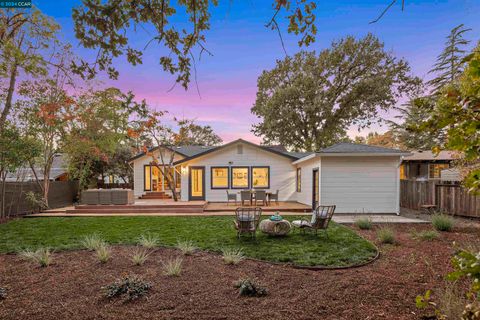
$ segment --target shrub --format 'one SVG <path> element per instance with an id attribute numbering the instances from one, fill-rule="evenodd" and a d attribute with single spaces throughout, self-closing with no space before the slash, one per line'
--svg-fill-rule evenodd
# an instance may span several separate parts
<path id="1" fill-rule="evenodd" d="M 418 231 L 420 232 L 413 231 L 412 234 L 412 238 L 414 239 L 426 241 L 431 241 L 436 239 L 439 237 L 439 233 L 434 230 L 426 230 L 424 231 Z"/>
<path id="2" fill-rule="evenodd" d="M 183 260 L 182 258 L 177 257 L 177 258 L 169 260 L 168 260 L 163 264 L 164 274 L 168 276 L 179 276 L 181 272 Z"/>
<path id="3" fill-rule="evenodd" d="M 104 287 L 106 297 L 110 299 L 121 296 L 125 296 L 125 301 L 130 301 L 135 300 L 147 294 L 151 288 L 151 284 L 145 281 L 138 277 L 133 275 L 134 276 L 126 276 L 122 278 L 117 280 L 113 283 Z"/>
<path id="4" fill-rule="evenodd" d="M 150 254 L 148 250 L 144 248 L 136 248 L 133 254 L 131 259 L 134 264 L 139 266 L 144 264 Z"/>
<path id="5" fill-rule="evenodd" d="M 196 250 L 196 246 L 194 245 L 193 241 L 178 241 L 176 247 L 185 255 L 190 255 Z"/>
<path id="6" fill-rule="evenodd" d="M 5 288 L 1 287 L 0 288 L 0 300 L 6 299 L 7 297 L 7 290 Z"/>
<path id="7" fill-rule="evenodd" d="M 239 295 L 242 296 L 259 297 L 267 295 L 267 289 L 259 285 L 257 281 L 252 279 L 247 278 L 245 279 L 240 279 L 235 285 L 235 287 L 239 289 Z"/>
<path id="8" fill-rule="evenodd" d="M 142 246 L 150 249 L 155 247 L 158 246 L 159 242 L 159 240 L 157 236 L 149 234 L 143 234 L 145 235 L 141 235 L 138 241 L 138 245 L 139 244 Z"/>
<path id="9" fill-rule="evenodd" d="M 363 230 L 370 230 L 372 227 L 372 220 L 369 218 L 363 217 L 365 218 L 362 218 L 356 219 L 354 224 L 360 229 Z"/>
<path id="10" fill-rule="evenodd" d="M 35 251 L 30 250 L 26 250 L 22 251 L 19 253 L 24 259 L 29 260 L 40 265 L 42 267 L 46 267 L 50 265 L 52 261 L 52 255 L 49 249 L 47 248 L 40 248 Z"/>
<path id="11" fill-rule="evenodd" d="M 98 259 L 101 263 L 106 263 L 111 257 L 111 251 L 109 247 L 105 244 L 101 244 L 96 250 L 96 255 Z"/>
<path id="12" fill-rule="evenodd" d="M 395 235 L 393 230 L 387 227 L 381 227 L 377 232 L 377 236 L 380 242 L 384 244 L 391 244 L 395 243 Z"/>
<path id="13" fill-rule="evenodd" d="M 450 216 L 441 213 L 437 213 L 437 214 L 432 215 L 432 224 L 436 230 L 441 231 L 450 231 L 452 230 L 455 223 L 454 219 Z"/>
<path id="14" fill-rule="evenodd" d="M 235 265 L 244 260 L 244 256 L 241 248 L 225 248 L 223 250 L 222 248 L 223 261 L 227 264 Z"/>
<path id="15" fill-rule="evenodd" d="M 81 241 L 81 246 L 88 250 L 93 251 L 97 250 L 100 246 L 105 246 L 106 244 L 104 240 L 97 234 L 93 234 L 91 235 L 84 236 L 84 237 Z"/>

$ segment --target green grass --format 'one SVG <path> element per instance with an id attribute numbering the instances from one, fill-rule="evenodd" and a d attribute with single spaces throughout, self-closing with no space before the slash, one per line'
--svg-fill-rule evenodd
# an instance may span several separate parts
<path id="1" fill-rule="evenodd" d="M 342 266 L 361 263 L 367 261 L 376 255 L 376 249 L 374 245 L 356 234 L 353 230 L 332 222 L 328 230 L 329 239 L 321 232 L 316 236 L 309 234 L 303 235 L 298 232 L 290 233 L 287 237 L 273 238 L 258 232 L 256 241 L 247 238 L 236 240 L 236 233 L 233 228 L 232 217 L 72 217 L 70 218 L 31 218 L 14 220 L 0 226 L 0 253 L 14 252 L 27 248 L 32 249 L 43 247 L 59 250 L 82 248 L 81 240 L 88 235 L 97 234 L 109 244 L 137 244 L 139 236 L 146 233 L 158 236 L 160 245 L 170 246 L 174 247 L 179 240 L 188 238 L 195 242 L 198 248 L 219 252 L 223 249 L 230 248 L 241 248 L 243 253 L 247 257 L 276 262 L 288 262 L 300 265 Z M 289 217 L 290 221 L 296 217 Z"/>

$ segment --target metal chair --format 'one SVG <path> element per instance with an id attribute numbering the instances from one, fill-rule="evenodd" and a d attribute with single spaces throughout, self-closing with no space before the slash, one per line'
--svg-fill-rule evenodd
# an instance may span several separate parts
<path id="1" fill-rule="evenodd" d="M 245 208 L 241 207 L 236 209 L 236 218 L 234 221 L 234 225 L 237 232 L 237 238 L 240 239 L 240 235 L 246 233 L 251 234 L 252 238 L 256 239 L 256 231 L 259 224 L 262 211 L 261 207 L 249 208 Z"/>
<path id="2" fill-rule="evenodd" d="M 250 191 L 246 190 L 242 190 L 240 193 L 241 203 L 242 206 L 244 206 L 244 201 L 249 201 L 251 206 L 251 197 L 252 195 Z"/>
<path id="3" fill-rule="evenodd" d="M 255 192 L 255 206 L 258 206 L 257 201 L 262 201 L 262 205 L 267 205 L 267 202 L 266 191 L 262 190 L 259 190 Z"/>
<path id="4" fill-rule="evenodd" d="M 237 204 L 237 194 L 235 193 L 232 194 L 227 191 L 229 190 L 226 190 L 227 196 L 227 207 L 229 204 L 230 200 L 234 200 L 235 204 L 236 206 Z"/>
<path id="5" fill-rule="evenodd" d="M 292 221 L 292 225 L 296 228 L 299 228 L 304 233 L 307 229 L 315 232 L 316 236 L 319 230 L 324 230 L 327 237 L 328 237 L 327 229 L 330 221 L 332 219 L 336 206 L 337 205 L 324 206 L 320 205 L 313 211 L 310 220 L 304 217 L 300 220 L 296 220 Z"/>
<path id="6" fill-rule="evenodd" d="M 276 193 L 271 193 L 269 197 L 269 201 L 271 202 L 272 200 L 276 200 L 275 201 L 278 206 L 279 192 L 279 191 L 277 188 Z"/>

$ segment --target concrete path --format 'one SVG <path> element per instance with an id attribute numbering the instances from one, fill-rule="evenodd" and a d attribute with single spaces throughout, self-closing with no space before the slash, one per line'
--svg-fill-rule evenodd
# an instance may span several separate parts
<path id="1" fill-rule="evenodd" d="M 373 223 L 430 223 L 424 220 L 413 218 L 406 217 L 402 216 L 392 215 L 349 215 L 338 214 L 340 215 L 334 215 L 333 221 L 343 224 L 347 224 L 354 223 L 356 219 L 367 217 L 365 218 L 370 218 Z"/>

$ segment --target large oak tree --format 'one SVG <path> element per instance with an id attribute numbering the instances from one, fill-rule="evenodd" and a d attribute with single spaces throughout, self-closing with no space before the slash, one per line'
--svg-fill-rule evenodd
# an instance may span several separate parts
<path id="1" fill-rule="evenodd" d="M 262 136 L 265 144 L 280 143 L 294 150 L 314 151 L 344 139 L 348 128 L 352 125 L 363 127 L 369 126 L 380 110 L 387 110 L 394 106 L 400 97 L 415 88 L 419 82 L 418 78 L 410 76 L 410 67 L 405 60 L 395 58 L 392 53 L 385 51 L 383 43 L 371 34 L 357 40 L 350 36 L 333 43 L 330 48 L 322 50 L 319 54 L 312 52 L 301 52 L 278 62 L 272 70 L 263 72 L 258 80 L 258 90 L 255 103 L 251 110 L 261 121 L 254 126 L 252 131 L 258 136 Z"/>

